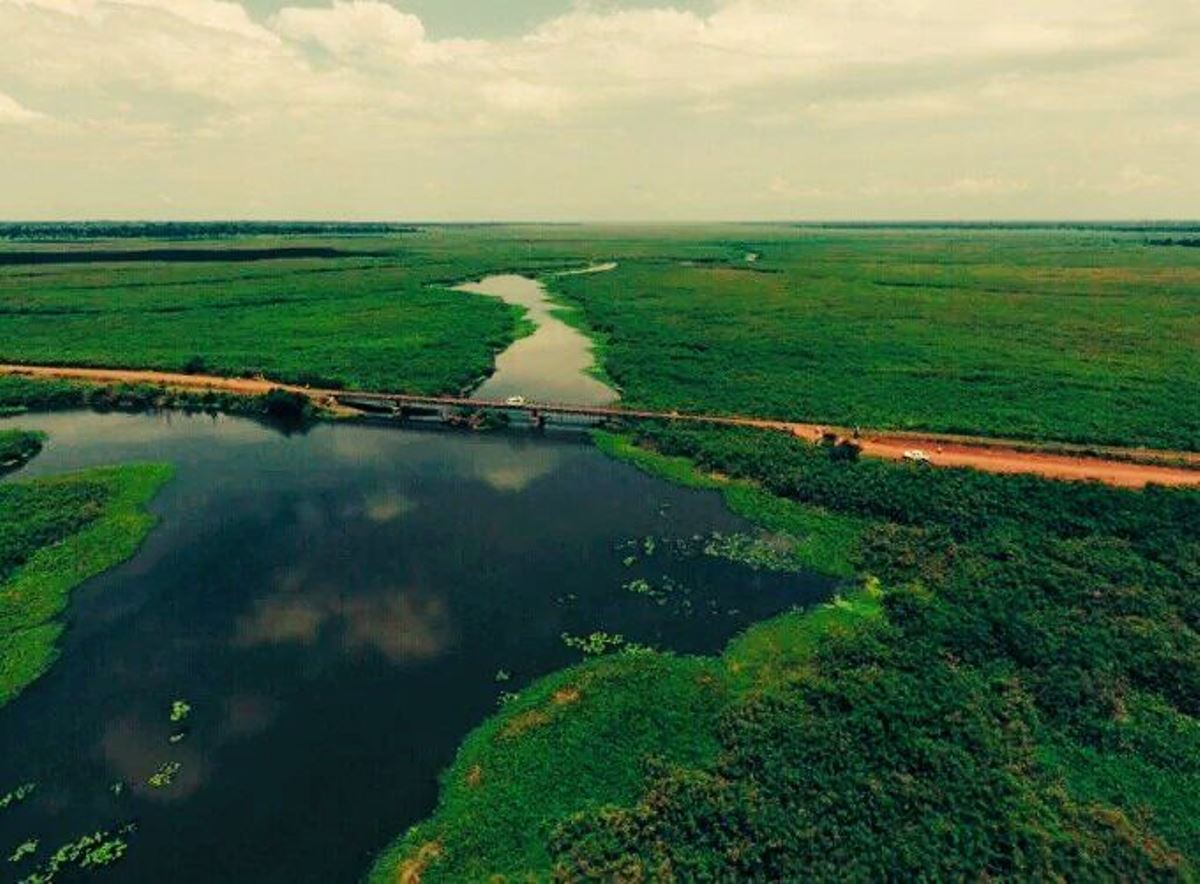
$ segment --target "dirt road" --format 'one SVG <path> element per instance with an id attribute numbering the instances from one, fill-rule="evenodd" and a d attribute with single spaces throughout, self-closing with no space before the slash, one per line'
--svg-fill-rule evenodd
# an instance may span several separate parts
<path id="1" fill-rule="evenodd" d="M 996 473 L 1027 473 L 1060 480 L 1092 480 L 1119 487 L 1139 488 L 1149 484 L 1200 487 L 1200 453 L 1148 451 L 1143 449 L 1103 449 L 1111 457 L 1078 455 L 1056 451 L 1038 451 L 1035 446 L 991 439 L 935 434 L 864 431 L 858 440 L 865 455 L 894 460 L 902 460 L 907 450 L 922 449 L 934 466 L 965 467 Z M 0 374 L 74 380 L 102 384 L 148 384 L 183 390 L 213 390 L 245 395 L 259 395 L 280 388 L 303 394 L 322 404 L 345 391 L 315 389 L 257 379 L 251 379 L 137 370 L 7 365 L 0 365 Z M 849 436 L 847 429 L 824 425 L 724 416 L 686 415 L 615 409 L 603 409 L 604 416 L 617 415 L 786 430 L 811 441 L 819 438 L 826 431 Z M 425 397 L 443 404 L 455 404 L 454 397 Z M 1149 457 L 1186 465 L 1144 462 Z"/>

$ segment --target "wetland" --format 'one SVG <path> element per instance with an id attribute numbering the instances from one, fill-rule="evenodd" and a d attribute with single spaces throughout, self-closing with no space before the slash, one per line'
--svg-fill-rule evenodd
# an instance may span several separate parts
<path id="1" fill-rule="evenodd" d="M 159 523 L 134 558 L 75 590 L 58 662 L 0 713 L 0 784 L 38 784 L 27 798 L 0 815 L 0 846 L 10 852 L 33 839 L 48 847 L 134 823 L 124 855 L 107 874 L 113 880 L 349 881 L 358 877 L 393 836 L 432 812 L 441 772 L 468 731 L 536 678 L 581 659 L 581 648 L 612 638 L 683 653 L 712 653 L 756 620 L 829 598 L 836 581 L 812 574 L 753 568 L 713 554 L 711 541 L 753 529 L 726 509 L 718 494 L 673 486 L 605 457 L 579 435 L 466 435 L 433 430 L 327 425 L 288 435 L 247 419 L 173 413 L 134 415 L 69 412 L 21 416 L 21 427 L 48 434 L 44 452 L 8 481 L 54 475 L 111 463 L 150 461 L 171 464 L 175 475 L 150 506 Z"/>

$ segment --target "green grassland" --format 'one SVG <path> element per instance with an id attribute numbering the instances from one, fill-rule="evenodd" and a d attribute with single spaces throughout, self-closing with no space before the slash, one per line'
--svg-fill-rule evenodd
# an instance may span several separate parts
<path id="1" fill-rule="evenodd" d="M 418 392 L 456 392 L 491 369 L 494 353 L 524 331 L 517 313 L 493 299 L 447 290 L 448 284 L 508 269 L 546 277 L 563 302 L 577 309 L 570 320 L 595 334 L 602 366 L 630 405 L 791 418 L 850 425 L 955 431 L 1037 439 L 1195 449 L 1200 446 L 1200 251 L 1160 245 L 1153 231 L 1118 229 L 823 228 L 774 225 L 659 227 L 480 225 L 339 237 L 260 235 L 174 243 L 180 249 L 334 249 L 335 257 L 189 263 L 164 261 L 0 267 L 0 360 L 265 374 L 275 379 Z M 69 243 L 7 243 L 0 250 L 143 251 L 164 243 L 136 238 Z M 620 263 L 615 272 L 555 278 L 554 271 L 609 259 Z"/>
<path id="2" fill-rule="evenodd" d="M 1142 237 L 1112 232 L 867 230 L 781 232 L 769 228 L 742 230 L 744 239 L 721 260 L 625 259 L 614 273 L 556 279 L 553 289 L 582 312 L 582 322 L 598 335 L 603 366 L 630 405 L 800 419 L 843 425 L 932 430 L 1053 440 L 1197 449 L 1200 443 L 1200 256 L 1194 250 L 1149 246 Z M 748 251 L 761 256 L 753 265 L 743 259 Z"/>
<path id="3" fill-rule="evenodd" d="M 752 628 L 715 661 L 641 653 L 603 658 L 538 682 L 471 736 L 444 779 L 440 809 L 379 859 L 371 880 L 396 880 L 398 871 L 419 872 L 422 880 L 533 879 L 814 880 L 905 878 L 1195 879 L 1200 861 L 1200 829 L 1195 825 L 1200 766 L 1200 493 L 1155 489 L 1144 492 L 870 461 L 847 463 L 781 433 L 644 427 L 635 440 L 602 438 L 606 451 L 690 484 L 745 484 L 789 507 L 858 526 L 846 555 L 867 588 L 815 611 L 788 614 Z M 655 739 L 620 731 L 630 721 L 658 730 Z M 604 693 L 578 689 L 612 672 Z"/>
<path id="4" fill-rule="evenodd" d="M 324 264 L 311 261 L 270 261 L 271 267 L 226 264 L 110 265 L 24 274 L 0 273 L 0 359 L 15 362 L 189 370 L 229 375 L 262 374 L 278 380 L 431 393 L 457 390 L 490 370 L 494 352 L 506 346 L 517 334 L 518 313 L 499 302 L 429 287 L 421 277 L 386 263 L 347 259 Z"/>
<path id="5" fill-rule="evenodd" d="M 131 556 L 155 522 L 144 507 L 172 473 L 169 467 L 158 465 L 131 465 L 97 469 L 45 479 L 0 485 L 0 707 L 9 702 L 50 667 L 56 655 L 56 644 L 64 626 L 60 618 L 74 587 Z"/>

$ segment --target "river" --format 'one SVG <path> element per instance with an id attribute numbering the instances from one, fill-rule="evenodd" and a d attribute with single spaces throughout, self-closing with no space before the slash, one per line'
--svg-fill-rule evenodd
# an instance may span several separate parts
<path id="1" fill-rule="evenodd" d="M 592 374 L 595 363 L 591 341 L 582 333 L 555 314 L 563 309 L 550 299 L 544 285 L 537 280 L 522 275 L 493 275 L 477 282 L 459 286 L 459 290 L 496 297 L 526 310 L 526 318 L 536 326 L 533 333 L 517 341 L 497 356 L 495 372 L 473 391 L 473 395 L 487 399 L 506 399 L 517 395 L 536 402 L 597 406 L 610 404 L 618 399 L 618 393 Z M 609 264 L 572 272 L 579 273 L 604 272 L 616 266 Z"/>
<path id="2" fill-rule="evenodd" d="M 9 480 L 134 459 L 173 462 L 178 473 L 152 505 L 161 521 L 135 558 L 75 591 L 60 657 L 48 674 L 0 712 L 0 793 L 28 779 L 40 783 L 30 800 L 0 814 L 0 851 L 37 836 L 45 850 L 97 828 L 137 820 L 128 853 L 104 878 L 132 882 L 352 882 L 391 838 L 432 812 L 439 775 L 468 731 L 495 709 L 500 695 L 579 658 L 560 638 L 600 630 L 681 652 L 716 652 L 744 626 L 780 611 L 830 597 L 834 583 L 819 576 L 758 572 L 711 556 L 669 552 L 670 541 L 748 529 L 714 494 L 675 487 L 600 455 L 582 436 L 470 435 L 431 429 L 322 424 L 290 436 L 250 420 L 171 413 L 132 415 L 68 412 L 0 421 L 46 431 L 52 440 L 43 454 Z M 623 587 L 634 578 L 674 581 L 688 604 L 662 604 Z M 174 698 L 191 703 L 190 734 L 172 746 L 167 712 Z M 146 779 L 168 760 L 182 765 L 172 785 L 151 789 Z M 645 537 L 656 538 L 656 552 L 646 555 Z"/>

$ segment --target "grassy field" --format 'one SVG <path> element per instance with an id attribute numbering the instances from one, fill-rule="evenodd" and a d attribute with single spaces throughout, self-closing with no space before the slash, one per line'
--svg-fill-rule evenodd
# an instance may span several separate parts
<path id="1" fill-rule="evenodd" d="M 491 370 L 494 355 L 519 334 L 519 313 L 495 300 L 429 287 L 431 267 L 417 273 L 393 259 L 338 258 L 206 263 L 137 263 L 6 268 L 0 276 L 0 360 L 33 363 L 153 368 L 230 375 L 261 374 L 283 381 L 428 393 L 456 392 Z"/>
<path id="2" fill-rule="evenodd" d="M 582 879 L 844 880 L 895 877 L 1116 879 L 1194 879 L 1200 859 L 1196 796 L 1200 793 L 1200 570 L 1200 493 L 1158 490 L 1141 492 L 958 471 L 930 471 L 884 462 L 845 463 L 784 434 L 644 428 L 636 452 L 625 439 L 601 439 L 607 451 L 686 483 L 744 485 L 815 518 L 857 527 L 844 554 L 867 588 L 832 606 L 784 616 L 752 628 L 715 661 L 633 654 L 601 659 L 537 683 L 470 737 L 445 777 L 439 811 L 380 857 L 371 880 L 395 880 L 401 870 L 431 881 L 486 877 Z M 623 722 L 647 722 L 658 738 L 620 738 Z M 602 695 L 576 688 L 610 669 L 616 674 Z"/>
<path id="3" fill-rule="evenodd" d="M 795 418 L 853 426 L 919 429 L 1029 438 L 1196 449 L 1200 440 L 1200 257 L 1194 250 L 1147 245 L 1143 237 L 1112 232 L 868 230 L 782 232 L 768 228 L 742 230 L 743 238 L 718 261 L 631 258 L 612 273 L 555 280 L 554 290 L 582 311 L 583 323 L 598 334 L 603 365 L 629 403 L 657 408 Z"/>
<path id="4" fill-rule="evenodd" d="M 170 468 L 159 465 L 130 465 L 97 469 L 46 479 L 0 485 L 0 707 L 7 703 L 49 668 L 56 655 L 56 644 L 64 626 L 60 618 L 73 587 L 131 556 L 154 523 L 144 507 L 171 474 Z"/>
<path id="5" fill-rule="evenodd" d="M 448 291 L 443 285 L 507 269 L 546 275 L 561 299 L 577 308 L 570 320 L 596 334 L 603 371 L 619 385 L 628 404 L 878 427 L 927 429 L 1053 440 L 1200 448 L 1200 251 L 1164 245 L 1154 231 L 1118 229 L 821 228 L 768 225 L 672 227 L 484 226 L 342 236 L 260 235 L 166 242 L 133 238 L 59 243 L 15 242 L 0 246 L 0 255 L 106 253 L 98 264 L 27 263 L 0 267 L 0 360 L 202 370 L 226 374 L 263 373 L 277 379 L 428 393 L 459 390 L 492 368 L 493 354 L 523 331 L 516 313 L 493 299 Z M 226 261 L 112 260 L 114 254 L 145 258 L 148 250 L 230 255 Z M 557 269 L 610 259 L 621 265 L 611 273 L 552 279 Z M 235 255 L 271 255 L 275 260 L 234 260 Z M 316 250 L 327 257 L 287 257 Z"/>

